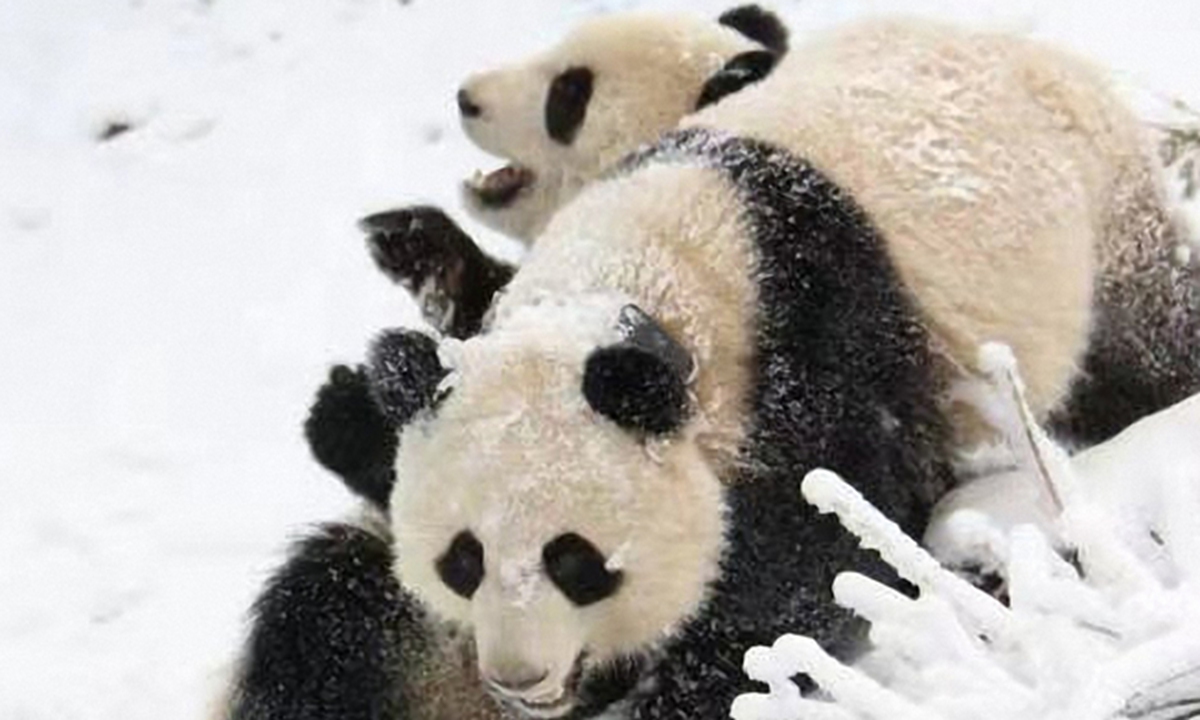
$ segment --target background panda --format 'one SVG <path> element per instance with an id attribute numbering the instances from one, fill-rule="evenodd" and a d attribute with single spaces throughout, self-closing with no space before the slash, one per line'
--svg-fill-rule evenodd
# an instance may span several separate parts
<path id="1" fill-rule="evenodd" d="M 502 168 L 463 183 L 463 199 L 468 211 L 483 224 L 530 243 L 555 211 L 622 156 L 676 125 L 682 117 L 764 78 L 786 51 L 788 32 L 776 15 L 756 5 L 742 5 L 722 13 L 716 21 L 690 14 L 625 13 L 587 21 L 554 48 L 511 66 L 472 76 L 457 93 L 464 130 L 481 148 L 513 162 Z M 510 278 L 515 268 L 486 254 L 439 208 L 418 206 L 372 214 L 361 221 L 375 262 L 386 275 L 413 293 L 429 323 L 444 334 L 464 339 L 478 331 L 492 297 Z"/>
<path id="2" fill-rule="evenodd" d="M 988 170 L 966 167 L 939 135 L 939 124 L 919 117 L 884 152 L 878 170 L 937 174 L 942 197 L 923 200 L 924 213 L 885 202 L 873 214 L 898 241 L 898 258 L 911 286 L 941 285 L 928 293 L 953 320 L 938 339 L 946 344 L 945 358 L 970 374 L 978 342 L 1000 338 L 1015 346 L 1033 383 L 1034 410 L 1066 441 L 1087 445 L 1110 437 L 1134 420 L 1181 399 L 1199 385 L 1200 285 L 1188 249 L 1191 232 L 1171 218 L 1160 183 L 1158 164 L 1133 116 L 1120 107 L 1097 74 L 1061 59 L 1042 68 L 1028 62 L 1030 101 L 1043 104 L 1055 123 L 1079 125 L 1066 142 L 1091 144 L 1093 160 L 1078 152 L 1066 163 L 1098 165 L 1085 181 L 1105 194 L 1091 207 L 1077 209 L 1079 225 L 1090 224 L 1091 241 L 1051 246 L 1089 253 L 1075 267 L 1091 263 L 1093 276 L 1074 279 L 1076 292 L 1092 294 L 1091 312 L 1073 314 L 1062 307 L 1019 307 L 1032 288 L 1057 285 L 1056 263 L 1066 260 L 1017 251 L 1001 261 L 1034 269 L 997 275 L 1010 285 L 975 288 L 952 279 L 959 271 L 953 259 L 929 256 L 917 234 L 929 230 L 920 218 L 942 218 L 935 205 L 971 205 L 973 190 L 956 179 L 989 182 Z M 490 215 L 477 187 L 467 185 L 468 205 L 493 227 L 509 212 L 524 216 L 543 207 L 537 226 L 564 200 L 624 152 L 673 125 L 694 107 L 763 78 L 786 48 L 788 34 L 777 18 L 754 5 L 725 12 L 718 25 L 688 16 L 620 15 L 591 22 L 551 50 L 505 69 L 476 76 L 462 89 L 475 110 L 464 114 L 464 127 L 481 146 L 505 157 L 536 158 L 516 164 L 540 167 L 536 174 L 507 168 L 492 174 L 489 186 L 514 178 L 573 176 L 572 190 L 543 208 L 548 190 L 536 184 L 506 193 L 498 215 Z M 439 209 L 420 206 L 376 215 L 364 222 L 379 266 L 415 290 L 434 328 L 459 339 L 478 332 L 493 296 L 511 277 L 513 268 L 490 258 Z M 585 68 L 605 80 L 590 94 L 571 94 L 582 103 L 570 114 L 581 124 L 567 143 L 554 141 L 545 123 L 557 101 L 553 88 L 556 67 Z M 799 111 L 796 130 L 827 139 L 834 147 L 811 150 L 835 156 L 855 151 L 843 138 L 864 125 L 851 119 L 888 113 L 887 88 L 876 87 L 875 106 L 861 97 L 843 115 L 846 129 Z M 682 49 L 730 40 L 724 25 L 735 27 L 770 49 L 742 51 L 703 82 L 711 57 Z M 1031 215 L 1023 223 L 982 223 L 974 230 L 1002 245 L 1042 220 Z M 890 187 L 863 162 L 858 176 L 844 180 L 856 195 L 885 195 Z M 1038 323 L 1013 323 L 1018 312 L 1057 314 L 1060 323 L 1041 336 Z M 958 418 L 965 446 L 989 435 L 966 410 Z M 791 61 L 793 83 L 815 88 L 828 81 L 803 73 L 803 59 Z M 633 40 L 651 40 L 655 51 L 638 56 Z M 777 111 L 761 123 L 768 128 L 790 121 Z M 996 118 L 977 128 L 980 135 L 996 131 L 1003 122 Z M 1046 162 L 1059 160 L 1054 150 L 1043 153 Z M 664 78 L 687 77 L 673 85 Z"/>
<path id="3" fill-rule="evenodd" d="M 806 632 L 843 654 L 851 652 L 859 626 L 832 604 L 827 590 L 835 572 L 851 567 L 879 572 L 878 562 L 800 500 L 799 478 L 818 464 L 840 472 L 911 534 L 919 533 L 932 500 L 949 486 L 948 423 L 937 398 L 949 378 L 943 360 L 974 332 L 1011 339 L 1045 404 L 1062 394 L 1090 330 L 1098 221 L 1139 145 L 1123 112 L 1086 67 L 1030 43 L 916 22 L 863 23 L 816 40 L 762 83 L 705 111 L 583 192 L 555 216 L 496 306 L 494 323 L 480 336 L 443 346 L 417 333 L 391 334 L 376 349 L 368 384 L 402 435 L 396 451 L 396 487 L 390 497 L 395 556 L 317 552 L 302 547 L 261 600 L 256 630 L 234 694 L 233 717 L 303 717 L 306 710 L 341 717 L 400 717 L 401 707 L 423 707 L 431 657 L 427 636 L 418 607 L 467 631 L 480 680 L 511 709 L 536 717 L 593 716 L 611 710 L 633 718 L 723 717 L 733 696 L 747 687 L 737 663 L 745 649 L 791 629 Z M 314 626 L 328 642 L 270 654 Z M 363 685 L 327 687 L 333 677 L 372 679 Z M 382 569 L 392 563 L 407 592 Z"/>

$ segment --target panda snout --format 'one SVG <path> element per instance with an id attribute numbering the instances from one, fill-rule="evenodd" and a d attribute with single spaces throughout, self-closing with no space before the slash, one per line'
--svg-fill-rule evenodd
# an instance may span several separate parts
<path id="1" fill-rule="evenodd" d="M 465 118 L 476 118 L 482 115 L 483 108 L 474 101 L 466 88 L 460 88 L 457 94 L 457 104 L 461 115 Z"/>

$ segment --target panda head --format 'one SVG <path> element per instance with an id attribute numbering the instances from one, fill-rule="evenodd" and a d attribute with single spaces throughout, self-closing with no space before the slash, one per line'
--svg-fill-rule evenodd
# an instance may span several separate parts
<path id="1" fill-rule="evenodd" d="M 487 225 L 525 241 L 534 238 L 558 207 L 570 199 L 582 186 L 627 153 L 676 125 L 685 115 L 765 75 L 786 47 L 787 32 L 776 16 L 752 4 L 728 11 L 717 20 L 685 15 L 617 14 L 586 22 L 554 48 L 510 66 L 472 76 L 457 92 L 464 131 L 480 148 L 509 162 L 504 167 L 486 175 L 479 173 L 464 184 L 464 200 L 469 211 Z"/>
<path id="2" fill-rule="evenodd" d="M 688 381 L 691 359 L 649 316 L 615 301 L 598 301 L 589 307 L 527 309 L 528 317 L 513 316 L 492 333 L 441 348 L 450 373 L 441 384 L 443 400 L 414 414 L 402 431 L 392 506 L 399 578 L 439 616 L 470 629 L 476 647 L 480 678 L 494 695 L 530 716 L 555 717 L 605 706 L 634 689 L 644 660 L 700 606 L 717 571 L 723 540 L 722 488 L 689 435 Z M 407 393 L 408 397 L 438 398 L 439 393 L 427 390 Z M 405 377 L 442 377 L 422 372 Z"/>

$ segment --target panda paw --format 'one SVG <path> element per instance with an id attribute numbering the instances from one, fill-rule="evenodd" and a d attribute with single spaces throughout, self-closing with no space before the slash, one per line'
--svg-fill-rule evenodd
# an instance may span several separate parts
<path id="1" fill-rule="evenodd" d="M 339 365 L 332 368 L 327 381 L 319 390 L 304 425 L 305 435 L 313 455 L 322 465 L 339 476 L 350 490 L 383 509 L 387 508 L 394 480 L 394 462 L 398 441 L 396 429 L 383 413 L 372 396 L 366 370 Z"/>
<path id="2" fill-rule="evenodd" d="M 440 280 L 453 270 L 453 260 L 463 254 L 461 229 L 441 210 L 431 206 L 414 206 L 381 212 L 364 217 L 359 222 L 360 229 L 368 235 L 367 241 L 373 258 L 380 270 L 392 280 L 416 293 L 430 279 Z"/>
<path id="3" fill-rule="evenodd" d="M 463 339 L 477 333 L 494 294 L 508 282 L 514 271 L 511 266 L 489 258 L 463 230 L 441 209 L 430 206 L 414 206 L 373 214 L 359 221 L 360 228 L 368 235 L 367 242 L 375 263 L 383 273 L 414 295 L 426 320 L 441 333 Z"/>

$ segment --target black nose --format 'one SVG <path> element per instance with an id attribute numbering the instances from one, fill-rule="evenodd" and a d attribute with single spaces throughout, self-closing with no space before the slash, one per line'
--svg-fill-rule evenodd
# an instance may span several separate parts
<path id="1" fill-rule="evenodd" d="M 465 89 L 460 89 L 457 94 L 457 103 L 463 117 L 470 118 L 474 118 L 480 116 L 482 112 L 482 108 L 473 102 Z"/>

